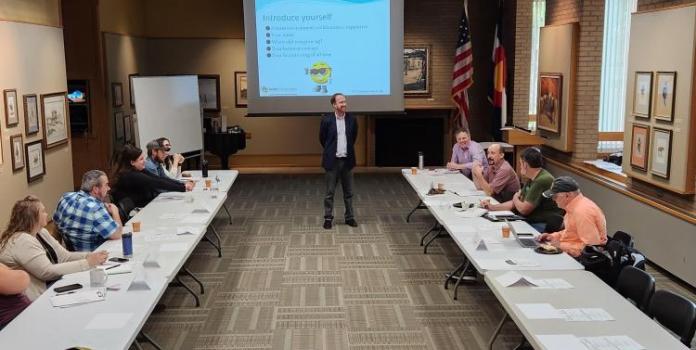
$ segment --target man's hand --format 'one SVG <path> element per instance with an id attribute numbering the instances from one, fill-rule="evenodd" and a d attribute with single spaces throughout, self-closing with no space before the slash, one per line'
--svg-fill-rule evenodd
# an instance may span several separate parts
<path id="1" fill-rule="evenodd" d="M 490 209 L 491 203 L 490 204 L 490 199 L 485 199 L 480 201 L 480 207 L 486 209 Z"/>
<path id="2" fill-rule="evenodd" d="M 458 164 L 452 162 L 448 162 L 446 166 L 449 170 L 460 170 L 460 168 Z"/>
<path id="3" fill-rule="evenodd" d="M 109 213 L 112 217 L 112 218 L 116 219 L 116 218 L 120 219 L 120 213 L 118 207 L 112 203 L 105 203 L 106 208 Z"/>
<path id="4" fill-rule="evenodd" d="M 108 257 L 108 252 L 104 250 L 100 250 L 102 251 L 97 251 L 87 254 L 86 259 L 90 267 L 92 267 L 100 265 L 104 263 Z"/>
<path id="5" fill-rule="evenodd" d="M 536 240 L 539 242 L 547 242 L 545 241 L 549 240 L 549 233 L 543 233 L 536 237 Z"/>
<path id="6" fill-rule="evenodd" d="M 186 191 L 192 191 L 195 185 L 195 182 L 191 181 L 187 181 L 185 184 Z"/>

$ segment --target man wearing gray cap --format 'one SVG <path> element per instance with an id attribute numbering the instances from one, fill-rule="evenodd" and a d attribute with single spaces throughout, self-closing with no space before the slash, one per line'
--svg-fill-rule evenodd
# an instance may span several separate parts
<path id="1" fill-rule="evenodd" d="M 564 229 L 558 232 L 541 234 L 537 239 L 541 242 L 548 242 L 574 257 L 578 257 L 586 245 L 604 245 L 607 241 L 606 220 L 602 211 L 593 201 L 582 195 L 576 181 L 570 176 L 561 176 L 554 180 L 550 189 L 544 192 L 543 196 L 554 200 L 557 206 L 565 210 L 564 223 Z"/>

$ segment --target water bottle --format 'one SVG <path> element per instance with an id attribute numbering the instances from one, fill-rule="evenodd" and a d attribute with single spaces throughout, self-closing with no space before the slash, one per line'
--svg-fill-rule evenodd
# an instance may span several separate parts
<path id="1" fill-rule="evenodd" d="M 421 170 L 425 169 L 424 168 L 424 156 L 423 152 L 418 152 L 418 168 Z"/>
<path id="2" fill-rule="evenodd" d="M 201 163 L 202 167 L 202 176 L 203 178 L 207 178 L 208 176 L 208 162 L 207 160 L 203 160 Z"/>
<path id="3" fill-rule="evenodd" d="M 123 256 L 126 258 L 130 258 L 133 256 L 133 252 L 132 233 L 130 232 L 126 232 L 122 234 L 122 240 Z"/>

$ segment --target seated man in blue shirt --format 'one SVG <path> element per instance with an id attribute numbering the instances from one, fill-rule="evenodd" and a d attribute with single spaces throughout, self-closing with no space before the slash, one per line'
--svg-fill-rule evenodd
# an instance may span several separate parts
<path id="1" fill-rule="evenodd" d="M 89 170 L 83 176 L 81 188 L 78 192 L 67 192 L 61 198 L 53 217 L 54 222 L 57 228 L 72 245 L 76 251 L 92 251 L 109 239 L 120 239 L 122 234 L 122 223 L 118 208 L 113 204 L 108 202 L 108 193 L 110 189 L 107 176 L 104 172 L 97 170 Z"/>
<path id="2" fill-rule="evenodd" d="M 163 164 L 167 155 L 167 151 L 165 147 L 157 140 L 152 140 L 146 145 L 147 153 L 147 157 L 145 161 L 145 170 L 154 175 L 162 177 L 169 178 L 166 174 L 164 169 Z"/>

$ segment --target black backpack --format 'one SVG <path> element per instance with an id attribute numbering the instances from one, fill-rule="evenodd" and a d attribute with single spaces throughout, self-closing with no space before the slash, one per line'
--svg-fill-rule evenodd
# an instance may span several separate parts
<path id="1" fill-rule="evenodd" d="M 635 266 L 644 270 L 644 263 L 645 259 L 642 254 L 628 245 L 623 240 L 609 238 L 605 246 L 594 245 L 586 246 L 583 250 L 579 258 L 580 263 L 585 267 L 585 270 L 592 272 L 609 285 L 613 286 L 615 283 L 621 270 L 626 266 Z"/>

